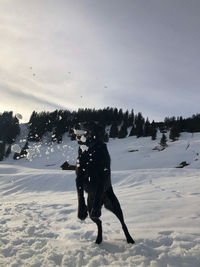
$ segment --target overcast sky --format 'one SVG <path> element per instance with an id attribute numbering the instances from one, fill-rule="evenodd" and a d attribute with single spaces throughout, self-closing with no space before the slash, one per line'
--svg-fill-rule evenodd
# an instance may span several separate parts
<path id="1" fill-rule="evenodd" d="M 75 110 L 80 107 L 102 108 L 109 106 L 127 109 L 133 108 L 136 112 L 141 111 L 145 117 L 157 120 L 162 120 L 167 116 L 190 116 L 195 113 L 200 113 L 200 0 L 195 0 L 41 0 L 0 0 L 0 111 L 9 110 L 22 114 L 27 121 L 33 110 L 40 111 L 44 110 L 67 109 Z"/>

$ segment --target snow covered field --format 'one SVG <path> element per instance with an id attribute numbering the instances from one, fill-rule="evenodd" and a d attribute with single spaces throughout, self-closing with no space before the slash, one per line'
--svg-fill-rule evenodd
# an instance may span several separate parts
<path id="1" fill-rule="evenodd" d="M 14 161 L 11 157 L 0 163 L 0 266 L 67 266 L 71 267 L 86 266 L 91 267 L 102 266 L 175 267 L 200 267 L 200 163 L 199 159 L 200 145 L 200 135 L 183 133 L 179 141 L 172 143 L 168 142 L 169 147 L 160 152 L 153 150 L 160 140 L 152 141 L 148 138 L 138 138 L 132 137 L 120 140 L 110 140 L 108 146 L 112 161 L 112 178 L 113 186 L 121 204 L 126 222 L 130 232 L 137 243 L 132 245 L 126 243 L 120 224 L 115 216 L 104 208 L 102 213 L 103 229 L 103 242 L 100 246 L 94 243 L 96 236 L 96 225 L 88 218 L 83 223 L 77 219 L 77 198 L 75 188 L 75 175 L 73 171 L 63 171 L 58 168 L 67 158 L 71 164 L 75 162 L 77 151 L 77 144 L 65 137 L 62 145 L 54 144 L 50 146 L 43 144 L 29 144 L 33 147 L 29 150 L 29 160 L 25 159 Z M 187 161 L 190 165 L 182 169 L 175 168 L 183 161 Z M 134 152 L 128 150 L 139 150 Z"/>

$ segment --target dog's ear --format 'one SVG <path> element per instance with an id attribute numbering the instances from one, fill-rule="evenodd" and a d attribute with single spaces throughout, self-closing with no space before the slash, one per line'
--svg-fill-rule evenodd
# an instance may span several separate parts
<path id="1" fill-rule="evenodd" d="M 94 128 L 94 135 L 96 136 L 97 140 L 104 142 L 105 138 L 105 129 L 102 125 L 95 123 Z"/>

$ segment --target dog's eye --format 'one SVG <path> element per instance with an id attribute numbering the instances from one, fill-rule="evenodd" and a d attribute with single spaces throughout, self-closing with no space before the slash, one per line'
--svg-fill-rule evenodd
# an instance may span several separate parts
<path id="1" fill-rule="evenodd" d="M 80 136 L 88 134 L 87 133 L 87 132 L 83 130 L 79 130 L 73 129 L 75 135 Z"/>

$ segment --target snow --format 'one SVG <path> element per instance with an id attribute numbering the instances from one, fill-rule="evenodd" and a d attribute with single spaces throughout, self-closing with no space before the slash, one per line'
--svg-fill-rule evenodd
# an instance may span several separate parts
<path id="1" fill-rule="evenodd" d="M 18 153 L 22 152 L 21 151 L 21 149 L 19 145 L 17 144 L 15 144 L 11 146 L 11 151 Z"/>
<path id="2" fill-rule="evenodd" d="M 152 150 L 159 143 L 159 139 L 151 142 L 150 138 L 138 138 L 132 137 L 118 140 L 114 139 L 109 141 L 108 146 L 112 162 L 112 181 L 115 192 L 121 204 L 126 222 L 130 232 L 136 242 L 135 245 L 127 244 L 118 219 L 104 207 L 102 212 L 103 232 L 103 242 L 99 245 L 95 244 L 96 234 L 96 225 L 88 218 L 84 221 L 80 221 L 77 217 L 77 196 L 75 186 L 75 171 L 62 171 L 59 167 L 68 157 L 70 164 L 76 162 L 78 144 L 65 136 L 61 145 L 49 143 L 48 134 L 41 143 L 29 143 L 31 153 L 30 159 L 13 160 L 12 155 L 0 164 L 0 266 L 57 266 L 82 267 L 104 266 L 175 267 L 200 267 L 200 211 L 199 207 L 200 197 L 200 181 L 199 166 L 200 134 L 193 134 L 183 133 L 178 141 L 173 143 L 168 141 L 168 147 L 162 151 Z M 174 168 L 184 160 L 191 164 L 183 169 Z M 23 133 L 17 140 L 17 144 L 26 139 L 25 127 Z M 134 152 L 128 150 L 139 150 Z"/>
<path id="3" fill-rule="evenodd" d="M 21 114 L 17 113 L 16 116 L 16 117 L 18 120 L 22 120 L 23 116 Z"/>
<path id="4" fill-rule="evenodd" d="M 82 152 L 88 151 L 89 147 L 85 145 L 80 145 L 80 150 L 81 148 Z"/>
<path id="5" fill-rule="evenodd" d="M 87 142 L 86 141 L 86 137 L 83 135 L 82 134 L 80 141 L 83 143 Z"/>

